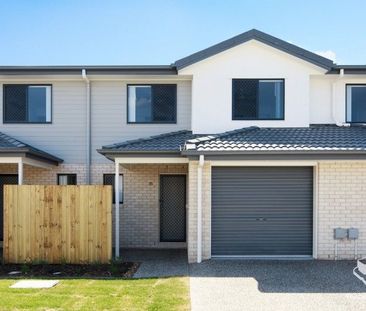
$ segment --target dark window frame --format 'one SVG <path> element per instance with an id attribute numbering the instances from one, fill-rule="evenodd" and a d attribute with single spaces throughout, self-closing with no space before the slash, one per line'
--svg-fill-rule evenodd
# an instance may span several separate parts
<path id="1" fill-rule="evenodd" d="M 285 119 L 285 107 L 286 109 L 285 100 L 285 78 L 233 78 L 232 81 L 232 120 L 235 121 L 284 121 Z M 282 109 L 283 113 L 281 117 L 282 118 L 247 118 L 235 117 L 234 114 L 234 107 L 235 103 L 234 98 L 234 81 L 238 81 L 236 80 L 263 80 L 267 81 L 269 80 L 282 81 L 282 90 L 283 94 Z M 257 101 L 258 103 L 258 98 Z"/>
<path id="2" fill-rule="evenodd" d="M 20 83 L 16 83 L 14 84 L 3 84 L 3 124 L 52 124 L 53 122 L 53 85 L 51 84 L 31 84 L 23 83 L 25 84 Z M 28 86 L 26 87 L 33 86 L 49 86 L 51 90 L 51 96 L 50 101 L 51 99 L 50 106 L 50 112 L 51 120 L 49 121 L 41 122 L 21 121 L 6 121 L 6 114 L 5 93 L 5 88 L 8 86 Z"/>
<path id="3" fill-rule="evenodd" d="M 127 84 L 127 97 L 126 101 L 127 103 L 126 107 L 127 113 L 126 117 L 127 121 L 127 124 L 177 124 L 177 97 L 178 85 L 173 83 L 159 83 L 145 84 L 141 84 L 135 83 L 137 84 Z M 172 121 L 159 121 L 139 122 L 131 122 L 128 117 L 129 115 L 129 87 L 132 86 L 151 86 L 149 87 L 156 86 L 165 86 L 167 85 L 174 85 L 175 87 L 175 96 L 174 101 L 175 99 L 175 104 L 174 111 L 175 109 L 174 120 Z"/>
<path id="4" fill-rule="evenodd" d="M 58 174 L 57 175 L 57 185 L 60 185 L 59 181 L 59 177 L 61 176 L 65 176 L 70 177 L 70 176 L 75 177 L 75 184 L 67 184 L 70 185 L 77 185 L 77 174 L 75 173 L 60 173 Z"/>
<path id="5" fill-rule="evenodd" d="M 366 89 L 366 83 L 346 83 L 345 86 L 345 121 L 346 123 L 355 124 L 362 124 L 366 123 L 366 119 L 365 121 L 360 121 L 356 122 L 348 121 L 348 99 L 347 101 L 348 95 L 348 86 L 364 86 Z M 351 114 L 350 119 L 352 119 L 352 116 Z M 365 106 L 366 108 L 366 103 Z M 351 113 L 352 114 L 352 111 Z"/>
<path id="6" fill-rule="evenodd" d="M 120 200 L 119 204 L 123 204 L 124 198 L 124 175 L 120 173 L 119 176 L 122 176 L 122 199 L 121 197 L 119 198 Z M 103 185 L 108 185 L 110 184 L 106 184 L 105 180 L 106 176 L 113 176 L 114 179 L 112 180 L 115 180 L 115 174 L 113 173 L 107 173 L 103 174 Z M 112 185 L 112 204 L 115 204 L 115 194 L 114 185 Z"/>

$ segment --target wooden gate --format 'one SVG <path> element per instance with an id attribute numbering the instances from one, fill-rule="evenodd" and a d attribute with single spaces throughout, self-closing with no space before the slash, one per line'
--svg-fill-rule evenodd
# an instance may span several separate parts
<path id="1" fill-rule="evenodd" d="M 97 185 L 66 186 L 52 185 L 5 185 L 4 190 L 4 239 L 3 243 L 4 261 L 10 263 L 38 262 L 43 261 L 50 263 L 106 263 L 111 259 L 112 251 L 112 218 L 111 211 L 112 187 Z"/>

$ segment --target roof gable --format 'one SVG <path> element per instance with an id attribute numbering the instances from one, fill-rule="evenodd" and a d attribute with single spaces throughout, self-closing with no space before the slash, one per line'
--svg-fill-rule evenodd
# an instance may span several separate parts
<path id="1" fill-rule="evenodd" d="M 232 48 L 251 40 L 256 40 L 277 49 L 299 58 L 322 68 L 329 70 L 334 66 L 333 61 L 309 51 L 287 42 L 255 29 L 253 29 L 217 44 L 176 61 L 174 64 L 178 70 L 182 69 L 193 64 Z"/>

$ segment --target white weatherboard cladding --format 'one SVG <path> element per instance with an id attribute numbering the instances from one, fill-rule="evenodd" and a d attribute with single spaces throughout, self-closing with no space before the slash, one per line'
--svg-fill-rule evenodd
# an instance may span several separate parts
<path id="1" fill-rule="evenodd" d="M 85 83 L 81 81 L 68 81 L 30 80 L 13 81 L 9 79 L 9 81 L 0 83 L 0 131 L 23 142 L 45 151 L 62 159 L 67 163 L 71 163 L 78 164 L 85 163 L 86 106 L 86 96 Z M 52 109 L 51 113 L 53 121 L 49 124 L 5 124 L 2 122 L 3 118 L 3 84 L 15 84 L 52 84 L 52 101 L 51 103 Z"/>
<path id="2" fill-rule="evenodd" d="M 310 76 L 310 123 L 313 124 L 342 123 L 346 123 L 346 84 L 366 84 L 366 76 L 364 75 L 353 76 L 349 75 L 345 75 L 342 77 L 339 75 L 329 75 L 325 76 Z"/>
<path id="3" fill-rule="evenodd" d="M 179 71 L 179 74 L 193 75 L 192 86 L 192 130 L 196 133 L 216 133 L 249 126 L 274 127 L 309 127 L 309 79 L 310 75 L 324 75 L 325 70 L 286 53 L 256 41 L 250 41 L 191 65 Z M 285 120 L 267 121 L 256 121 L 232 120 L 232 78 L 285 79 Z"/>
<path id="4" fill-rule="evenodd" d="M 95 151 L 104 145 L 108 145 L 133 139 L 144 138 L 151 136 L 174 131 L 187 130 L 191 128 L 191 81 L 182 81 L 166 80 L 162 81 L 150 80 L 126 80 L 124 81 L 93 81 L 91 86 L 92 94 L 91 102 L 92 108 L 92 159 L 93 163 L 109 163 L 110 161 Z M 147 84 L 151 83 L 173 83 L 177 84 L 177 124 L 127 124 L 127 84 Z"/>

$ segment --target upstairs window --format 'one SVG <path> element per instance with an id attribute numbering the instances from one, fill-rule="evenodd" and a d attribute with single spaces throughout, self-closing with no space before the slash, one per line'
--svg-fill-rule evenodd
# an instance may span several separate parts
<path id="1" fill-rule="evenodd" d="M 3 110 L 4 114 L 3 119 L 4 123 L 51 123 L 51 85 L 4 85 L 4 97 Z"/>
<path id="2" fill-rule="evenodd" d="M 77 185 L 77 175 L 75 174 L 58 174 L 57 177 L 57 184 L 60 185 Z"/>
<path id="3" fill-rule="evenodd" d="M 152 85 L 128 85 L 128 123 L 176 123 L 177 101 L 176 100 L 177 87 L 173 84 L 156 84 Z"/>
<path id="4" fill-rule="evenodd" d="M 284 80 L 273 79 L 233 79 L 232 84 L 232 120 L 284 120 Z"/>
<path id="5" fill-rule="evenodd" d="M 366 123 L 366 84 L 360 85 L 346 85 L 346 94 L 347 102 L 346 104 L 347 108 L 346 119 L 348 123 Z"/>

